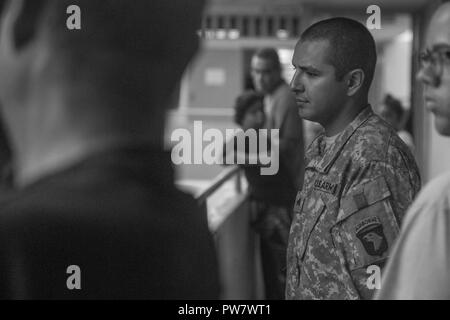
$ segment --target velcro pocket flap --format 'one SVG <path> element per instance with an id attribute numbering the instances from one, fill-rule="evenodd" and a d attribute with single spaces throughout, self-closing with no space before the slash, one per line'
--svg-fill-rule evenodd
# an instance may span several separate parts
<path id="1" fill-rule="evenodd" d="M 337 219 L 337 223 L 347 218 L 353 214 L 363 209 L 391 196 L 388 186 L 383 176 L 380 176 L 350 191 L 348 196 L 344 197 L 341 202 L 341 211 L 340 209 Z"/>

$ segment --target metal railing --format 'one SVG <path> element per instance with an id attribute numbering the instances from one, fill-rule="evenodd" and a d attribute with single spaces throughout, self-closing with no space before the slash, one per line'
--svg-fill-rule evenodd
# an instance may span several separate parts
<path id="1" fill-rule="evenodd" d="M 206 200 L 215 192 L 225 183 L 233 178 L 236 178 L 235 184 L 236 191 L 238 194 L 242 193 L 241 171 L 240 167 L 236 166 L 232 166 L 232 167 L 224 169 L 212 182 L 210 186 L 196 197 L 196 199 L 201 206 L 206 205 Z"/>

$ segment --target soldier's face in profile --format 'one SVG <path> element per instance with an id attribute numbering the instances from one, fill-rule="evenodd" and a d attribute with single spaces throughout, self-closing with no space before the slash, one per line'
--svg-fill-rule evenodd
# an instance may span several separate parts
<path id="1" fill-rule="evenodd" d="M 450 136 L 450 4 L 446 4 L 447 5 L 441 8 L 431 21 L 427 34 L 426 48 L 421 55 L 421 68 L 416 77 L 425 85 L 424 91 L 425 103 L 426 109 L 433 113 L 436 130 L 443 135 Z"/>
<path id="2" fill-rule="evenodd" d="M 336 115 L 340 112 L 347 96 L 347 88 L 344 81 L 336 81 L 335 68 L 329 63 L 328 54 L 328 50 L 332 50 L 327 40 L 319 40 L 317 41 L 309 41 L 297 43 L 294 53 L 292 63 L 295 69 L 295 73 L 291 82 L 291 88 L 295 95 L 297 104 L 299 108 L 299 113 L 302 118 L 319 123 L 326 128 L 328 123 L 334 120 Z"/>

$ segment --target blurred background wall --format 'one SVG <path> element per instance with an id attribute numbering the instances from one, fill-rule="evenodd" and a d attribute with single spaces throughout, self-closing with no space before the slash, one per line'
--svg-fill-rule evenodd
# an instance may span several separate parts
<path id="1" fill-rule="evenodd" d="M 249 72 L 250 60 L 254 51 L 262 47 L 271 46 L 277 48 L 283 64 L 285 81 L 290 82 L 292 75 L 291 60 L 295 44 L 303 30 L 312 23 L 321 19 L 336 16 L 344 16 L 356 19 L 365 24 L 372 13 L 367 13 L 367 8 L 374 3 L 368 0 L 211 0 L 204 16 L 202 28 L 199 32 L 203 40 L 202 47 L 196 58 L 189 67 L 180 85 L 179 98 L 174 109 L 169 113 L 166 143 L 168 148 L 173 144 L 170 140 L 170 133 L 176 128 L 182 127 L 192 131 L 193 120 L 202 120 L 205 127 L 213 127 L 222 130 L 235 127 L 232 121 L 232 108 L 235 98 L 244 90 L 252 87 Z M 415 155 L 418 162 L 425 182 L 439 174 L 450 169 L 450 140 L 437 135 L 433 128 L 431 116 L 423 110 L 422 87 L 415 80 L 414 75 L 417 71 L 417 54 L 423 45 L 425 33 L 425 25 L 434 9 L 442 0 L 382 0 L 375 3 L 380 9 L 381 28 L 370 30 L 377 42 L 378 54 L 378 63 L 369 99 L 374 107 L 381 102 L 386 94 L 391 94 L 401 101 L 407 112 L 405 127 L 413 136 L 416 144 Z M 210 180 L 222 170 L 219 166 L 203 165 L 177 166 L 178 178 L 182 180 Z M 308 132 L 304 132 L 308 143 L 312 138 Z M 310 124 L 306 123 L 305 130 L 309 130 Z"/>

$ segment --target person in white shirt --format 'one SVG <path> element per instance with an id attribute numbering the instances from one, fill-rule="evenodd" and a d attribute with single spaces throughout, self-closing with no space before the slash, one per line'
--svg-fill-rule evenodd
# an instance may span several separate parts
<path id="1" fill-rule="evenodd" d="M 446 174 L 433 180 L 426 186 L 413 204 L 408 212 L 397 243 L 382 277 L 381 289 L 376 298 L 381 299 L 450 299 L 450 174 Z M 440 6 L 431 19 L 426 38 L 426 49 L 420 56 L 421 68 L 416 77 L 424 84 L 425 108 L 433 113 L 435 128 L 442 136 L 450 136 L 450 3 L 446 2 Z"/>

